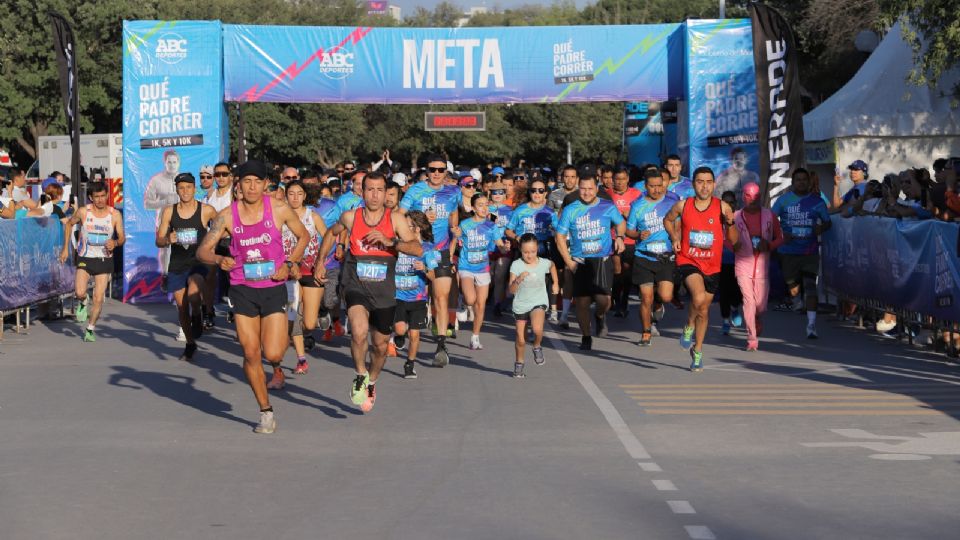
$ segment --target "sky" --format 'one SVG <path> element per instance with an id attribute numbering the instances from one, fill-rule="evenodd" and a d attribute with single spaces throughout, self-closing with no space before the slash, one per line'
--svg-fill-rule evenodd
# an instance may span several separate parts
<path id="1" fill-rule="evenodd" d="M 544 2 L 539 2 L 535 0 L 447 0 L 463 9 L 465 11 L 471 7 L 480 6 L 484 6 L 492 10 L 498 6 L 502 10 L 514 8 L 525 5 L 536 4 L 552 3 L 551 0 Z M 422 6 L 430 10 L 444 0 L 389 0 L 389 4 L 401 7 L 402 9 L 401 15 L 405 17 L 413 13 L 417 6 Z M 579 10 L 591 3 L 595 3 L 595 0 L 575 0 L 575 4 Z"/>

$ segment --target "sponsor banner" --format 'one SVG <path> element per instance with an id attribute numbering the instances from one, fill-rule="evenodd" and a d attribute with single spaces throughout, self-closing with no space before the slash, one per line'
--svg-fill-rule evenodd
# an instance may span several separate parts
<path id="1" fill-rule="evenodd" d="M 834 219 L 832 228 L 823 235 L 822 257 L 823 277 L 828 288 L 848 298 L 876 304 L 881 308 L 906 310 L 948 321 L 960 321 L 960 244 L 958 240 L 958 227 L 954 224 L 936 221 L 905 221 L 888 218 L 866 216 L 848 219 Z"/>
<path id="2" fill-rule="evenodd" d="M 687 107 L 689 168 L 691 172 L 698 166 L 710 166 L 717 178 L 716 195 L 730 189 L 740 194 L 743 185 L 749 182 L 760 182 L 757 137 L 758 121 L 750 21 L 745 19 L 726 19 L 722 20 L 687 20 Z"/>
<path id="3" fill-rule="evenodd" d="M 759 145 L 761 189 L 766 201 L 772 204 L 791 184 L 790 175 L 793 170 L 804 166 L 804 149 L 803 116 L 798 68 L 799 61 L 793 33 L 789 25 L 778 12 L 767 6 L 756 2 L 750 4 L 753 33 L 753 54 L 756 71 L 757 106 L 759 117 Z"/>
<path id="4" fill-rule="evenodd" d="M 54 217 L 41 217 L 10 220 L 0 220 L 0 251 L 3 255 L 0 259 L 0 275 L 4 276 L 4 285 L 0 289 L 0 312 L 31 305 L 49 298 L 72 292 L 74 288 L 74 268 L 71 263 L 61 264 L 58 259 L 63 243 L 63 227 L 60 221 Z"/>
<path id="5" fill-rule="evenodd" d="M 303 27 L 223 25 L 225 99 L 231 102 L 440 103 L 544 102 L 661 100 L 680 97 L 669 95 L 670 68 L 682 66 L 679 47 L 672 62 L 668 50 L 668 39 L 682 27 L 676 24 L 631 26 L 593 26 L 500 28 L 433 28 Z"/>
<path id="6" fill-rule="evenodd" d="M 61 15 L 51 12 L 50 16 L 53 29 L 54 49 L 57 61 L 58 72 L 65 115 L 67 121 L 71 144 L 71 161 L 70 176 L 72 184 L 72 189 L 75 193 L 79 191 L 81 177 L 80 170 L 80 134 L 78 73 L 74 35 L 68 22 Z"/>
<path id="7" fill-rule="evenodd" d="M 837 163 L 837 147 L 835 138 L 830 140 L 818 142 L 804 142 L 803 149 L 806 163 L 811 165 L 826 164 L 833 164 Z"/>
<path id="8" fill-rule="evenodd" d="M 198 177 L 200 165 L 219 162 L 224 155 L 226 120 L 223 105 L 221 57 L 222 53 L 221 24 L 217 22 L 126 21 L 123 26 L 123 150 L 124 224 L 127 241 L 124 247 L 124 301 L 137 302 L 166 301 L 167 295 L 161 291 L 161 276 L 166 270 L 170 250 L 155 248 L 155 233 L 160 209 L 178 201 L 173 180 L 180 172 L 190 172 Z"/>
<path id="9" fill-rule="evenodd" d="M 638 165 L 648 163 L 661 164 L 667 155 L 677 152 L 676 140 L 677 136 L 677 101 L 668 101 L 666 102 L 630 102 L 625 104 L 624 135 L 629 162 Z"/>

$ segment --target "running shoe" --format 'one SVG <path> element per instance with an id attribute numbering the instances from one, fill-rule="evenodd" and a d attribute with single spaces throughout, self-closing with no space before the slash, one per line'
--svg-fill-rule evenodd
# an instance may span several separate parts
<path id="1" fill-rule="evenodd" d="M 341 324 L 340 320 L 335 320 L 333 324 L 334 334 L 338 337 L 342 336 L 345 334 L 345 330 L 342 324 Z"/>
<path id="2" fill-rule="evenodd" d="M 309 351 L 313 349 L 316 344 L 316 340 L 312 335 L 304 336 L 304 345 L 305 351 Z"/>
<path id="3" fill-rule="evenodd" d="M 280 390 L 284 388 L 285 384 L 285 378 L 281 372 L 275 372 L 272 376 L 269 382 L 265 385 L 268 390 Z"/>
<path id="4" fill-rule="evenodd" d="M 446 333 L 446 337 L 453 339 L 457 338 L 457 332 L 455 326 L 451 324 L 449 324 Z"/>
<path id="5" fill-rule="evenodd" d="M 369 385 L 369 374 L 366 373 L 361 375 L 357 374 L 351 385 L 350 396 L 352 402 L 356 405 L 362 405 L 367 398 L 367 389 Z"/>
<path id="6" fill-rule="evenodd" d="M 748 340 L 748 343 L 746 347 L 746 351 L 750 352 L 754 352 L 758 351 L 758 343 L 756 342 L 749 342 Z"/>
<path id="7" fill-rule="evenodd" d="M 654 321 L 658 321 L 662 320 L 665 314 L 665 305 L 661 302 L 658 307 L 652 311 L 652 317 Z"/>
<path id="8" fill-rule="evenodd" d="M 558 324 L 559 322 L 559 315 L 557 311 L 558 310 L 551 310 L 549 315 L 548 322 L 552 324 Z"/>
<path id="9" fill-rule="evenodd" d="M 569 330 L 570 329 L 570 325 L 569 321 L 565 320 L 563 320 L 560 324 L 561 329 L 565 330 Z"/>
<path id="10" fill-rule="evenodd" d="M 786 298 L 778 304 L 772 309 L 775 311 L 784 312 L 788 312 L 793 311 L 792 304 L 789 298 Z"/>
<path id="11" fill-rule="evenodd" d="M 683 329 L 682 334 L 680 338 L 680 344 L 681 348 L 685 349 L 689 349 L 692 347 L 694 334 L 694 327 L 685 326 Z"/>
<path id="12" fill-rule="evenodd" d="M 743 316 L 739 309 L 733 309 L 732 312 L 731 322 L 733 326 L 739 328 L 743 326 L 744 322 Z"/>
<path id="13" fill-rule="evenodd" d="M 188 343 L 185 347 L 184 351 L 181 356 L 180 360 L 189 362 L 193 360 L 193 357 L 197 349 L 196 343 Z"/>
<path id="14" fill-rule="evenodd" d="M 434 361 L 434 366 L 441 368 L 445 366 L 449 363 L 449 356 L 444 342 L 438 342 L 437 347 L 435 354 Z"/>
<path id="15" fill-rule="evenodd" d="M 695 372 L 703 372 L 702 359 L 702 352 L 690 349 L 690 354 L 692 361 L 690 367 L 690 371 Z"/>
<path id="16" fill-rule="evenodd" d="M 808 339 L 818 339 L 818 335 L 816 329 L 816 327 L 814 323 L 810 323 L 809 325 L 808 323 L 806 330 Z"/>
<path id="17" fill-rule="evenodd" d="M 524 363 L 515 363 L 514 367 L 513 378 L 519 379 L 520 378 L 525 378 L 524 369 Z"/>
<path id="18" fill-rule="evenodd" d="M 254 428 L 254 432 L 260 434 L 270 434 L 275 431 L 277 424 L 273 411 L 260 411 L 260 423 Z"/>
<path id="19" fill-rule="evenodd" d="M 304 357 L 298 359 L 296 366 L 293 372 L 295 374 L 307 374 L 309 370 L 309 365 L 307 359 Z"/>
<path id="20" fill-rule="evenodd" d="M 468 308 L 465 308 L 461 310 L 456 312 L 456 317 L 459 322 L 468 322 L 469 313 L 467 309 Z"/>
<path id="21" fill-rule="evenodd" d="M 333 328 L 327 328 L 324 332 L 323 334 L 322 341 L 327 342 L 331 342 L 333 339 Z"/>
<path id="22" fill-rule="evenodd" d="M 331 317 L 329 313 L 325 313 L 322 317 L 320 317 L 318 322 L 321 330 L 325 331 L 329 329 L 332 325 L 332 321 Z"/>
<path id="23" fill-rule="evenodd" d="M 374 383 L 367 386 L 367 395 L 364 401 L 361 403 L 360 408 L 363 413 L 367 413 L 371 412 L 374 407 L 376 399 L 376 392 Z"/>
<path id="24" fill-rule="evenodd" d="M 898 333 L 892 330 L 888 330 L 890 331 L 879 332 L 880 337 L 887 339 L 895 340 L 899 338 Z"/>
<path id="25" fill-rule="evenodd" d="M 181 328 L 178 329 L 178 334 L 176 338 L 177 343 L 178 342 L 187 342 L 184 330 Z"/>
<path id="26" fill-rule="evenodd" d="M 235 320 L 235 316 L 233 311 L 228 311 L 227 317 L 227 321 L 229 324 L 233 324 Z"/>
<path id="27" fill-rule="evenodd" d="M 595 325 L 596 335 L 599 337 L 604 337 L 608 335 L 608 334 L 605 322 L 605 317 L 595 317 Z"/>
<path id="28" fill-rule="evenodd" d="M 658 326 L 656 322 L 652 322 L 651 325 L 650 332 L 652 337 L 658 337 L 661 335 L 659 331 Z"/>
<path id="29" fill-rule="evenodd" d="M 479 336 L 472 334 L 469 346 L 470 350 L 482 350 L 483 348 L 482 344 L 480 343 Z"/>
<path id="30" fill-rule="evenodd" d="M 76 315 L 76 320 L 81 323 L 86 322 L 88 318 L 88 311 L 85 299 L 77 302 Z"/>
<path id="31" fill-rule="evenodd" d="M 646 347 L 651 345 L 652 333 L 648 330 L 642 333 L 640 341 L 638 345 Z"/>
<path id="32" fill-rule="evenodd" d="M 533 347 L 533 354 L 534 360 L 536 365 L 540 366 L 544 365 L 545 361 L 542 349 L 542 347 Z"/>
<path id="33" fill-rule="evenodd" d="M 625 310 L 621 309 L 616 309 L 614 312 L 613 316 L 616 318 L 625 318 L 627 315 Z"/>
<path id="34" fill-rule="evenodd" d="M 587 351 L 592 350 L 592 336 L 582 336 L 581 341 L 579 348 L 580 350 Z"/>
<path id="35" fill-rule="evenodd" d="M 409 360 L 405 362 L 403 367 L 404 371 L 403 378 L 406 379 L 417 379 L 418 375 L 415 369 L 415 362 Z"/>
<path id="36" fill-rule="evenodd" d="M 399 355 L 397 349 L 397 348 L 393 342 L 391 341 L 392 342 L 388 342 L 387 352 L 387 356 L 390 357 L 398 357 Z"/>
<path id="37" fill-rule="evenodd" d="M 83 342 L 94 342 L 96 341 L 94 333 L 94 331 L 90 329 L 86 329 L 82 339 Z"/>
<path id="38" fill-rule="evenodd" d="M 731 323 L 727 320 L 724 320 L 722 324 L 722 331 L 723 335 L 729 335 L 731 327 Z"/>
<path id="39" fill-rule="evenodd" d="M 434 337 L 438 336 L 438 333 L 436 321 L 434 319 L 431 324 L 431 333 Z"/>
<path id="40" fill-rule="evenodd" d="M 212 330 L 215 326 L 215 317 L 213 311 L 207 311 L 204 315 L 203 322 L 203 326 L 204 330 Z"/>
<path id="41" fill-rule="evenodd" d="M 791 310 L 795 312 L 800 312 L 804 311 L 804 303 L 802 298 L 798 294 L 798 296 L 793 298 L 791 306 Z"/>

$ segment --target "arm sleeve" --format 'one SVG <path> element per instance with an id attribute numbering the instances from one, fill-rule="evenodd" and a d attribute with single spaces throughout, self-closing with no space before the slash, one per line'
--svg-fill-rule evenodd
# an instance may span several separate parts
<path id="1" fill-rule="evenodd" d="M 607 214 L 610 218 L 613 224 L 617 225 L 624 222 L 624 217 L 617 208 L 613 205 L 611 205 L 610 209 L 607 210 Z"/>

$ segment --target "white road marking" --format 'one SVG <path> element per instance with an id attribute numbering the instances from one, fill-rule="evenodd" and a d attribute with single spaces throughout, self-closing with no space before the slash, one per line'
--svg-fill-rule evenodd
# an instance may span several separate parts
<path id="1" fill-rule="evenodd" d="M 677 491 L 677 488 L 673 482 L 669 480 L 659 479 L 661 480 L 652 480 L 652 482 L 658 491 Z"/>
<path id="2" fill-rule="evenodd" d="M 675 514 L 696 514 L 696 512 L 692 506 L 688 501 L 680 500 L 668 500 L 667 503 L 671 510 Z"/>
<path id="3" fill-rule="evenodd" d="M 554 332 L 544 332 L 549 337 L 554 348 L 569 369 L 601 411 L 610 426 L 618 437 L 628 453 L 633 459 L 640 460 L 650 459 L 651 457 L 627 425 L 618 411 L 584 370 Z"/>
<path id="4" fill-rule="evenodd" d="M 716 540 L 716 537 L 708 527 L 696 525 L 698 526 L 685 526 L 685 529 L 689 537 L 693 540 Z"/>
<path id="5" fill-rule="evenodd" d="M 653 462 L 638 462 L 638 464 L 643 471 L 648 472 L 662 472 L 662 468 L 657 464 Z"/>

